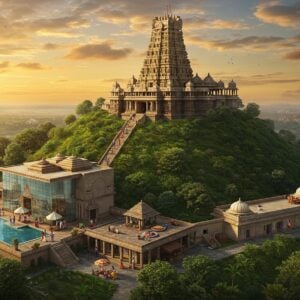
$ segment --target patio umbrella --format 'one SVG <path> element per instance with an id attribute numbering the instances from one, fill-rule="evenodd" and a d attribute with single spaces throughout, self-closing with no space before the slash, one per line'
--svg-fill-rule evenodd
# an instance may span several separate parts
<path id="1" fill-rule="evenodd" d="M 62 216 L 59 214 L 55 212 L 52 212 L 52 213 L 46 216 L 46 219 L 49 221 L 56 221 L 62 219 Z"/>
<path id="2" fill-rule="evenodd" d="M 97 266 L 104 266 L 109 264 L 110 263 L 107 259 L 101 258 L 102 259 L 98 259 L 97 262 L 96 260 L 94 264 Z"/>
<path id="3" fill-rule="evenodd" d="M 15 214 L 25 214 L 29 212 L 29 209 L 26 208 L 21 206 L 22 207 L 20 207 L 15 210 L 14 211 Z"/>

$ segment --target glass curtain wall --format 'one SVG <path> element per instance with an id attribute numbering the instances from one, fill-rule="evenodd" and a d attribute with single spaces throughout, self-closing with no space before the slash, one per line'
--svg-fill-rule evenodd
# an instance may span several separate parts
<path id="1" fill-rule="evenodd" d="M 31 212 L 34 217 L 44 217 L 53 211 L 56 211 L 64 216 L 68 220 L 75 219 L 76 215 L 75 202 L 75 181 L 71 179 L 68 179 L 50 182 L 44 182 L 24 177 L 19 175 L 3 172 L 3 200 L 4 208 L 11 211 L 22 205 L 23 197 L 25 196 L 27 200 L 31 201 Z"/>

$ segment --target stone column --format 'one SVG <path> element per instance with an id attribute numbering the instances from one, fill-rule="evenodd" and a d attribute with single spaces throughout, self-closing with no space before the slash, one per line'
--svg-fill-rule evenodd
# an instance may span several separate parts
<path id="1" fill-rule="evenodd" d="M 140 268 L 143 268 L 143 254 L 141 251 L 140 256 Z"/>
<path id="2" fill-rule="evenodd" d="M 111 242 L 111 256 L 113 259 L 114 255 L 114 246 Z"/>
<path id="3" fill-rule="evenodd" d="M 123 247 L 119 247 L 120 256 L 120 260 L 124 259 L 123 258 Z"/>
<path id="4" fill-rule="evenodd" d="M 102 241 L 103 253 L 104 256 L 106 253 L 106 245 L 105 241 Z"/>
<path id="5" fill-rule="evenodd" d="M 131 265 L 132 259 L 132 250 L 129 249 L 128 251 L 129 253 L 128 252 L 129 265 Z"/>
<path id="6" fill-rule="evenodd" d="M 151 250 L 149 250 L 148 253 L 148 264 L 152 263 L 151 262 Z"/>
<path id="7" fill-rule="evenodd" d="M 160 247 L 157 247 L 157 260 L 160 260 Z"/>

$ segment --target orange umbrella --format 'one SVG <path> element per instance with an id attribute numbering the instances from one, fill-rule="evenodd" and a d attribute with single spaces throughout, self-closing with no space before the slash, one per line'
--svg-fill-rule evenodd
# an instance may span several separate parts
<path id="1" fill-rule="evenodd" d="M 94 264 L 97 266 L 104 266 L 109 264 L 110 263 L 107 259 L 103 258 L 100 258 L 102 259 L 98 259 L 97 262 L 96 260 Z"/>

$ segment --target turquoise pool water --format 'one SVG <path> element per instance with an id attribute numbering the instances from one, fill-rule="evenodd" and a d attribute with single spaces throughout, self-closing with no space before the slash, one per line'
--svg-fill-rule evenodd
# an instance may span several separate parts
<path id="1" fill-rule="evenodd" d="M 17 228 L 10 226 L 9 222 L 7 220 L 0 218 L 0 241 L 2 241 L 8 244 L 13 244 L 13 239 L 18 239 L 19 243 L 23 243 L 40 237 L 41 235 L 41 231 L 35 229 L 28 226 L 25 226 Z"/>

